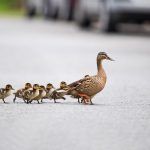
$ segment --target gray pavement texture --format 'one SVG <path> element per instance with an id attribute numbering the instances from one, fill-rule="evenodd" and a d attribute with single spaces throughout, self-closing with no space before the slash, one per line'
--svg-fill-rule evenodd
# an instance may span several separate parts
<path id="1" fill-rule="evenodd" d="M 88 74 L 92 75 L 96 74 L 96 56 L 99 51 L 106 51 L 110 56 L 116 60 L 115 62 L 106 61 L 103 63 L 108 79 L 105 89 L 100 93 L 94 97 L 93 102 L 96 104 L 92 106 L 78 105 L 77 100 L 67 97 L 66 101 L 59 100 L 59 103 L 55 104 L 51 101 L 46 101 L 42 104 L 38 104 L 34 103 L 30 105 L 25 104 L 19 99 L 16 104 L 12 103 L 13 96 L 9 97 L 5 105 L 0 100 L 0 150 L 150 150 L 150 57 L 150 40 L 149 36 L 130 34 L 113 34 L 107 35 L 94 30 L 88 31 L 81 30 L 72 23 L 46 21 L 39 19 L 31 20 L 15 18 L 0 18 L 0 86 L 1 87 L 10 82 L 16 89 L 23 86 L 25 82 L 44 84 L 51 82 L 57 87 L 60 81 L 64 80 L 69 83 L 79 79 Z"/>

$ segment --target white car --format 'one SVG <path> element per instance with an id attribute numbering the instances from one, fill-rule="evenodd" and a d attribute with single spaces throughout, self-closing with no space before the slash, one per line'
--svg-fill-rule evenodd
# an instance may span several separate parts
<path id="1" fill-rule="evenodd" d="M 59 18 L 66 20 L 72 20 L 74 16 L 74 11 L 75 5 L 77 0 L 44 0 L 44 6 L 43 4 L 44 12 L 44 16 L 47 17 L 56 19 Z"/>
<path id="2" fill-rule="evenodd" d="M 101 29 L 106 32 L 114 32 L 118 30 L 118 24 L 120 23 L 124 23 L 129 22 L 138 23 L 140 24 L 144 22 L 145 21 L 150 20 L 150 0 L 101 0 L 100 19 L 101 25 Z"/>
<path id="3" fill-rule="evenodd" d="M 78 0 L 77 5 L 76 3 L 75 15 L 75 19 L 78 24 L 79 25 L 83 27 L 87 27 L 90 26 L 91 22 L 96 21 L 99 19 L 100 11 L 100 0 Z"/>

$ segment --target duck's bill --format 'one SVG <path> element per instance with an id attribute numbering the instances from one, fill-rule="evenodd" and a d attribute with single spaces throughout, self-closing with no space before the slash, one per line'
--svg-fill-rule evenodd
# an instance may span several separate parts
<path id="1" fill-rule="evenodd" d="M 109 57 L 106 58 L 111 61 L 115 61 L 115 60 Z"/>

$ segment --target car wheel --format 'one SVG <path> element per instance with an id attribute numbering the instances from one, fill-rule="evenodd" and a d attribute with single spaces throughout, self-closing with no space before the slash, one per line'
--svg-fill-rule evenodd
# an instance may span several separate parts
<path id="1" fill-rule="evenodd" d="M 79 12 L 79 14 L 77 14 L 76 21 L 79 26 L 83 28 L 87 28 L 90 27 L 91 23 L 91 21 L 88 16 L 85 12 Z"/>
<path id="2" fill-rule="evenodd" d="M 58 8 L 54 8 L 52 9 L 51 10 L 51 15 L 50 15 L 52 19 L 57 19 L 58 17 L 59 9 Z"/>
<path id="3" fill-rule="evenodd" d="M 29 17 L 34 17 L 36 14 L 36 10 L 35 6 L 31 5 L 27 5 L 26 8 L 26 15 Z"/>
<path id="4" fill-rule="evenodd" d="M 86 28 L 90 27 L 91 23 L 90 19 L 87 19 L 89 18 L 85 16 L 81 21 L 80 23 L 79 21 L 79 25 L 84 28 Z"/>

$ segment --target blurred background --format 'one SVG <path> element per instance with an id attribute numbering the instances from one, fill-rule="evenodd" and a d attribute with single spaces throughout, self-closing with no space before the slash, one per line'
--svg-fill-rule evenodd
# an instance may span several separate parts
<path id="1" fill-rule="evenodd" d="M 44 85 L 50 82 L 57 88 L 62 80 L 70 83 L 82 78 L 87 74 L 91 75 L 95 75 L 97 71 L 96 58 L 98 52 L 104 51 L 115 60 L 114 62 L 104 61 L 103 63 L 107 76 L 107 83 L 105 89 L 93 98 L 93 103 L 96 105 L 91 106 L 79 105 L 75 99 L 68 97 L 66 101 L 58 100 L 57 105 L 48 100 L 39 106 L 36 102 L 31 105 L 26 105 L 19 98 L 15 104 L 12 103 L 13 95 L 6 99 L 6 105 L 0 101 L 0 135 L 0 150 L 16 150 L 20 149 L 27 150 L 50 150 L 111 150 L 150 150 L 150 144 L 149 140 L 150 134 L 150 52 L 150 0 L 0 0 L 0 88 L 9 83 L 16 89 L 23 87 L 25 82 L 38 83 Z"/>
<path id="2" fill-rule="evenodd" d="M 119 32 L 122 27 L 123 24 L 126 24 L 128 30 L 131 32 L 130 29 L 134 31 L 137 28 L 141 30 L 142 29 L 147 31 L 147 33 L 150 29 L 149 30 L 150 12 L 150 2 L 145 0 L 144 1 L 136 0 L 92 0 L 94 1 L 88 0 L 0 0 L 0 11 L 1 15 L 15 15 L 25 15 L 30 18 L 32 18 L 36 16 L 40 16 L 48 20 L 55 20 L 74 21 L 76 25 L 77 25 L 82 28 L 89 28 L 94 26 L 97 27 L 102 31 L 105 32 Z M 133 25 L 134 23 L 134 28 L 131 24 Z"/>

